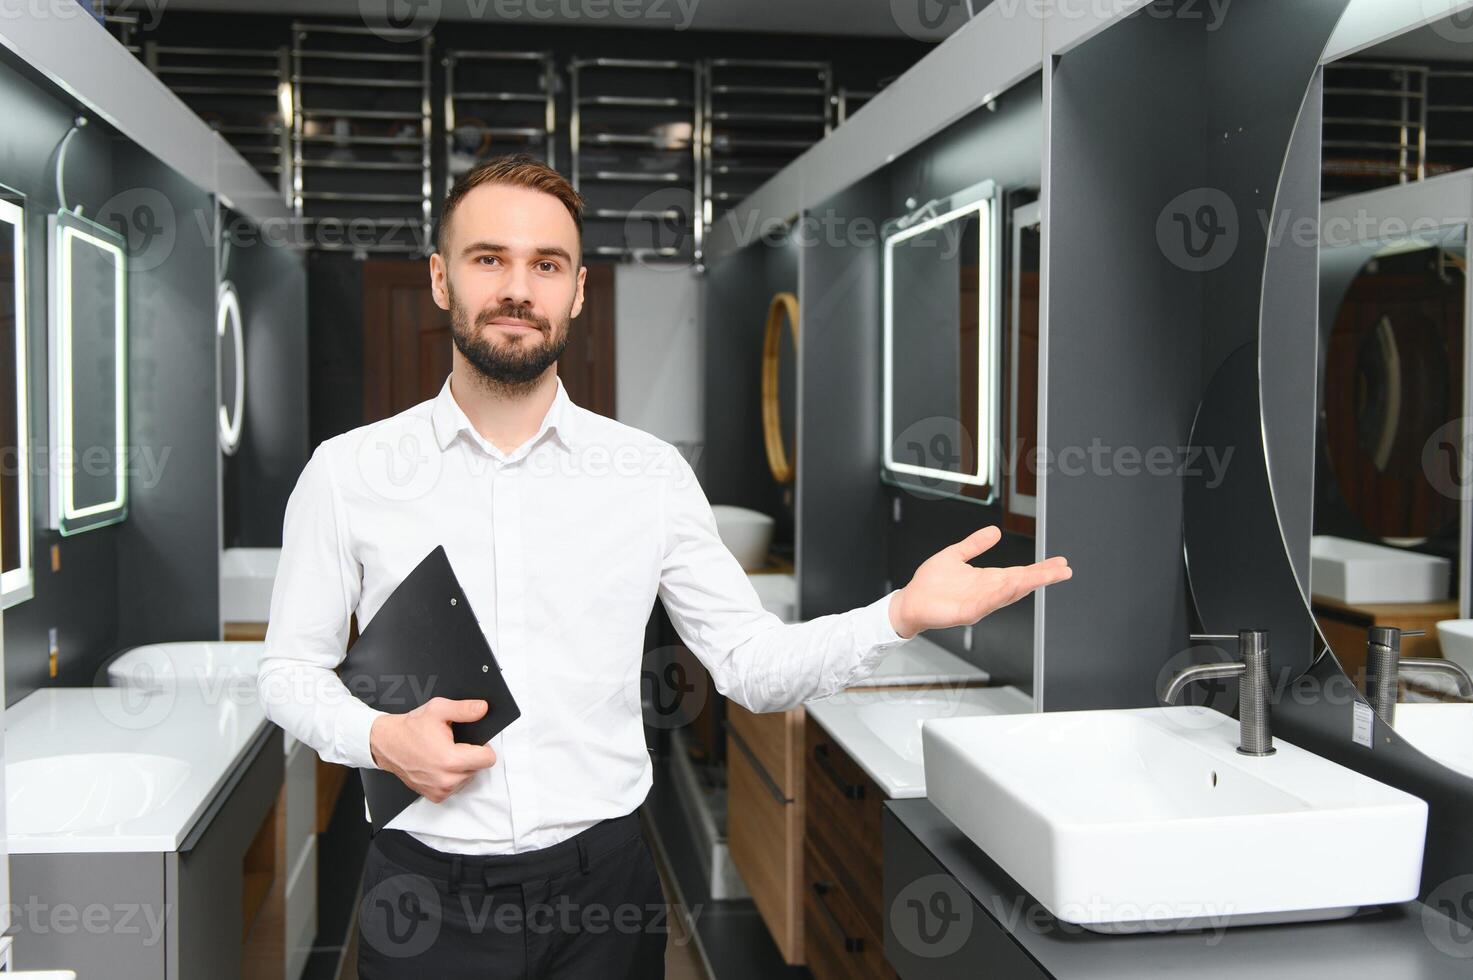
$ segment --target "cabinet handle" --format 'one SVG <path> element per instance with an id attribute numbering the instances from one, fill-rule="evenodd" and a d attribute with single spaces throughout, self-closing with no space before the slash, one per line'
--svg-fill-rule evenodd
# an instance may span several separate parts
<path id="1" fill-rule="evenodd" d="M 831 883 L 823 881 L 816 881 L 811 884 L 817 900 L 818 906 L 836 934 L 841 939 L 845 951 L 849 953 L 858 953 L 863 951 L 863 939 L 858 937 L 852 937 L 847 934 L 843 926 L 826 902 L 826 896 L 834 887 Z"/>
<path id="2" fill-rule="evenodd" d="M 820 767 L 829 777 L 834 784 L 845 797 L 851 800 L 860 800 L 864 798 L 864 785 L 847 782 L 838 771 L 829 755 L 827 744 L 817 744 L 814 748 L 815 759 Z"/>
<path id="3" fill-rule="evenodd" d="M 792 802 L 784 793 L 739 734 L 728 725 L 727 732 L 732 741 L 746 758 L 771 796 L 777 804 L 784 806 Z"/>

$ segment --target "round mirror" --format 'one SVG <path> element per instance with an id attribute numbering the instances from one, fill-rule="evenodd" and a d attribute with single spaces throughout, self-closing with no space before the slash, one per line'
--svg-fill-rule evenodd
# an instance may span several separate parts
<path id="1" fill-rule="evenodd" d="M 775 480 L 784 485 L 792 483 L 795 477 L 795 469 L 788 454 L 785 436 L 781 392 L 782 330 L 785 319 L 790 327 L 792 340 L 795 350 L 799 336 L 799 310 L 797 297 L 792 292 L 780 292 L 773 297 L 767 314 L 763 349 L 761 387 L 764 441 L 769 468 Z"/>
<path id="2" fill-rule="evenodd" d="M 218 402 L 217 411 L 219 444 L 224 454 L 233 455 L 239 447 L 242 432 L 245 389 L 245 368 L 243 326 L 239 297 L 232 283 L 225 281 L 220 285 L 217 297 L 217 349 L 219 361 Z"/>

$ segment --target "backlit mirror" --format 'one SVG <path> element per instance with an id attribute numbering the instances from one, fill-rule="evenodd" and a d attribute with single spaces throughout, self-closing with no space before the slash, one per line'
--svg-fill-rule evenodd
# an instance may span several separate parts
<path id="1" fill-rule="evenodd" d="M 991 502 L 996 494 L 1000 430 L 999 377 L 999 235 L 996 185 L 989 181 L 942 201 L 935 201 L 885 226 L 883 256 L 883 476 L 889 482 L 936 494 Z"/>
<path id="2" fill-rule="evenodd" d="M 123 242 L 115 232 L 72 213 L 62 212 L 51 218 L 52 299 L 51 340 L 52 524 L 65 535 L 120 521 L 126 516 L 126 274 Z"/>
<path id="3" fill-rule="evenodd" d="M 0 511 L 0 554 L 4 558 L 0 571 L 0 607 L 7 607 L 32 596 L 31 526 L 27 364 L 27 322 L 24 201 L 19 194 L 0 187 L 0 360 L 7 384 L 0 388 L 5 394 L 0 400 Z"/>
<path id="4" fill-rule="evenodd" d="M 233 455 L 239 446 L 243 428 L 245 388 L 245 359 L 242 317 L 239 296 L 233 284 L 227 280 L 220 284 L 217 299 L 217 348 L 219 376 L 217 386 L 219 397 L 217 416 L 219 443 L 222 451 L 227 455 Z"/>

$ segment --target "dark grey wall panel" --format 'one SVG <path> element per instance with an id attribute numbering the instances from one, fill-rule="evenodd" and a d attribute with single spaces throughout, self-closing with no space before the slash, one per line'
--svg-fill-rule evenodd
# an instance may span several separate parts
<path id="1" fill-rule="evenodd" d="M 247 389 L 241 443 L 236 453 L 224 461 L 224 546 L 280 547 L 286 501 L 310 453 L 308 430 L 308 356 L 306 259 L 302 252 L 245 238 L 230 247 L 224 276 L 234 282 L 240 296 L 244 321 Z"/>
<path id="2" fill-rule="evenodd" d="M 1290 357 L 1313 345 L 1316 282 L 1313 244 L 1297 244 L 1284 223 L 1316 213 L 1318 144 L 1289 153 L 1300 108 L 1346 0 L 1310 0 L 1292 5 L 1244 0 L 1211 29 L 1201 17 L 1150 16 L 1123 22 L 1060 60 L 1055 76 L 1048 385 L 1048 449 L 1055 454 L 1090 446 L 1093 440 L 1134 453 L 1185 445 L 1204 385 L 1231 352 L 1258 340 L 1260 320 L 1274 336 L 1264 356 Z M 1044 625 L 1044 705 L 1051 709 L 1153 704 L 1161 666 L 1187 645 L 1188 605 L 1182 558 L 1183 480 L 1180 473 L 1127 475 L 1124 456 L 1114 455 L 1115 464 L 1074 476 L 1056 471 L 1047 475 L 1047 550 L 1068 555 L 1077 572 L 1068 600 L 1048 603 Z M 1221 578 L 1227 593 L 1197 597 L 1214 610 L 1205 626 L 1220 632 L 1273 620 L 1275 648 L 1298 652 L 1309 639 L 1302 621 L 1254 602 L 1251 577 Z M 1286 505 L 1296 536 L 1307 529 L 1309 478 L 1294 482 L 1313 459 L 1309 450 L 1285 470 Z M 1269 390 L 1274 410 L 1298 419 L 1313 389 L 1301 393 L 1279 384 Z M 1238 453 L 1263 452 L 1256 418 L 1227 440 Z M 1290 561 L 1281 537 L 1244 561 Z M 1297 452 L 1306 426 L 1291 422 L 1277 453 Z M 1170 14 L 1175 5 L 1158 2 L 1155 13 Z M 1194 569 L 1217 557 L 1193 555 Z"/>
<path id="3" fill-rule="evenodd" d="M 175 246 L 159 264 L 139 260 L 129 274 L 129 439 L 137 465 L 129 478 L 129 518 L 120 526 L 118 647 L 169 640 L 218 638 L 218 453 L 216 410 L 215 267 L 211 239 L 203 239 L 198 218 L 212 218 L 215 206 L 209 197 L 138 149 L 126 144 L 118 148 L 115 174 L 119 186 L 159 193 L 169 202 L 179 226 Z"/>
<path id="4" fill-rule="evenodd" d="M 869 178 L 810 212 L 810 243 L 802 253 L 801 426 L 799 453 L 800 506 L 799 537 L 800 616 L 807 618 L 843 611 L 880 597 L 886 581 L 886 538 L 890 513 L 880 477 L 881 317 L 881 268 L 878 241 L 845 234 L 858 221 L 870 221 L 886 207 L 888 190 L 880 180 Z M 833 234 L 817 232 L 827 224 L 839 230 Z"/>
<path id="5" fill-rule="evenodd" d="M 778 540 L 791 540 L 791 506 L 784 488 L 773 479 L 767 465 L 762 432 L 760 386 L 761 358 L 766 314 L 773 295 L 780 291 L 798 292 L 798 249 L 790 240 L 775 233 L 709 270 L 705 296 L 704 440 L 696 471 L 711 503 L 739 505 L 769 514 L 779 520 Z M 789 445 L 790 460 L 796 451 Z"/>
<path id="6" fill-rule="evenodd" d="M 76 115 L 76 106 L 24 67 L 7 61 L 0 68 L 0 107 L 9 123 L 0 137 L 0 180 L 27 194 L 31 437 L 35 465 L 32 477 L 35 596 L 4 612 L 6 697 L 11 704 L 43 684 L 91 684 L 107 659 L 122 646 L 157 640 L 217 636 L 217 484 L 214 411 L 213 251 L 206 232 L 213 204 L 201 191 L 94 120 L 71 141 L 66 168 L 67 203 L 95 219 L 129 231 L 130 377 L 129 381 L 130 513 L 123 523 L 64 538 L 46 528 L 49 475 L 46 216 L 57 209 L 54 150 Z M 57 679 L 47 675 L 48 629 L 58 629 L 61 652 Z M 50 571 L 51 546 L 60 550 L 60 572 Z"/>

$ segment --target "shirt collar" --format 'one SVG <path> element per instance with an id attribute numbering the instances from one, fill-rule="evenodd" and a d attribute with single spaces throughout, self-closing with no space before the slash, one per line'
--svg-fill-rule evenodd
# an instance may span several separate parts
<path id="1" fill-rule="evenodd" d="M 432 405 L 431 416 L 437 444 L 442 451 L 449 447 L 459 433 L 464 431 L 487 449 L 495 449 L 474 427 L 451 392 L 450 378 L 448 375 Z M 575 412 L 576 406 L 572 403 L 560 378 L 556 377 L 557 390 L 553 401 L 538 431 L 526 444 L 533 447 L 548 431 L 552 431 L 565 448 L 571 449 L 574 444 Z"/>

